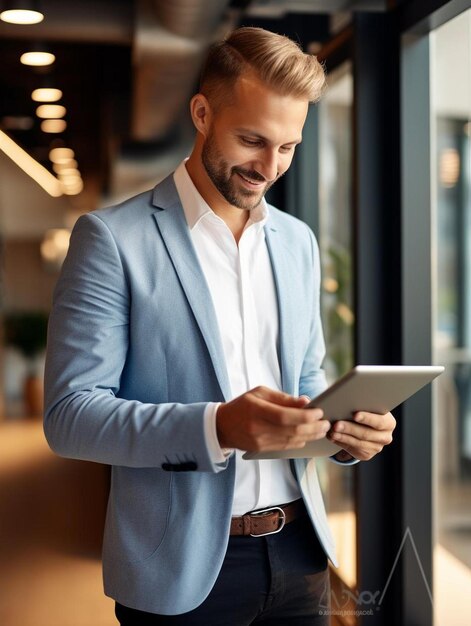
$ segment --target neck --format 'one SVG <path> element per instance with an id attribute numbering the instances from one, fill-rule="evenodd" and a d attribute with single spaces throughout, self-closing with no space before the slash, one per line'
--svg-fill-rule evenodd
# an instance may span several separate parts
<path id="1" fill-rule="evenodd" d="M 201 156 L 195 148 L 186 163 L 186 169 L 194 185 L 202 197 L 215 214 L 223 220 L 231 231 L 237 243 L 239 241 L 245 226 L 249 218 L 249 210 L 241 209 L 232 205 L 226 201 L 213 184 L 206 172 L 202 164 Z"/>

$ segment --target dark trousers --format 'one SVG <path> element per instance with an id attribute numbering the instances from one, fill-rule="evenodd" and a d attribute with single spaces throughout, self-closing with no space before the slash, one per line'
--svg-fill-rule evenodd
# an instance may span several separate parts
<path id="1" fill-rule="evenodd" d="M 162 616 L 129 608 L 117 603 L 115 611 L 121 626 L 248 626 L 252 624 L 267 626 L 328 626 L 330 589 L 327 562 L 307 515 L 286 525 L 280 533 L 257 538 L 238 536 L 231 537 L 222 569 L 211 592 L 201 605 L 189 612 L 180 615 Z"/>

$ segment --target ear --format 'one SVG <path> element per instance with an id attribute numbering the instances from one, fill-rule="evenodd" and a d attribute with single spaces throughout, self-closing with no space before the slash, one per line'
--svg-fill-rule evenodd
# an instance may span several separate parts
<path id="1" fill-rule="evenodd" d="M 191 100 L 190 105 L 190 111 L 193 122 L 198 132 L 206 136 L 211 124 L 211 109 L 208 101 L 204 95 L 198 92 Z"/>

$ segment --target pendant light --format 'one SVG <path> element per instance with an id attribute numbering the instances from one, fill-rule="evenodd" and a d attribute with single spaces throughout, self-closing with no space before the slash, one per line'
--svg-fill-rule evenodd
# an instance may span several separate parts
<path id="1" fill-rule="evenodd" d="M 47 51 L 43 50 L 36 49 L 32 49 L 22 54 L 20 58 L 21 63 L 25 65 L 33 66 L 38 67 L 51 65 L 55 60 L 55 55 Z"/>
<path id="2" fill-rule="evenodd" d="M 56 119 L 63 118 L 66 113 L 66 109 L 63 105 L 53 104 L 42 104 L 36 108 L 36 114 L 39 118 L 46 119 Z"/>
<path id="3" fill-rule="evenodd" d="M 41 130 L 46 133 L 60 133 L 64 132 L 67 126 L 67 122 L 62 119 L 43 119 L 40 125 Z"/>
<path id="4" fill-rule="evenodd" d="M 2 3 L 2 9 L 0 13 L 0 18 L 2 21 L 14 24 L 28 25 L 40 23 L 44 19 L 44 15 L 40 8 L 40 4 L 39 1 L 31 0 L 10 0 Z"/>
<path id="5" fill-rule="evenodd" d="M 41 72 L 42 75 L 38 86 L 32 91 L 31 96 L 32 100 L 39 103 L 51 103 L 59 101 L 62 98 L 63 94 L 62 90 L 58 88 L 57 81 L 55 78 L 53 73 L 49 73 L 46 71 L 47 73 Z"/>

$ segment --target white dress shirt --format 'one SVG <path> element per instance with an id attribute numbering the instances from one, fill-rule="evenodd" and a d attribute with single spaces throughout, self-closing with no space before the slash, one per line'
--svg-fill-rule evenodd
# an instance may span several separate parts
<path id="1" fill-rule="evenodd" d="M 281 375 L 277 352 L 278 330 L 278 309 L 275 285 L 263 227 L 268 217 L 268 208 L 264 200 L 251 213 L 238 244 L 225 222 L 214 213 L 198 192 L 182 162 L 174 173 L 174 179 L 197 255 L 211 294 L 216 313 L 233 399 L 260 384 L 281 391 Z M 236 478 L 232 514 L 241 515 L 251 510 L 282 504 L 302 497 L 287 460 L 242 460 L 242 451 L 236 450 Z M 219 403 L 209 403 L 205 415 L 206 441 L 215 463 L 226 459 L 218 441 L 216 431 L 216 413 Z"/>

